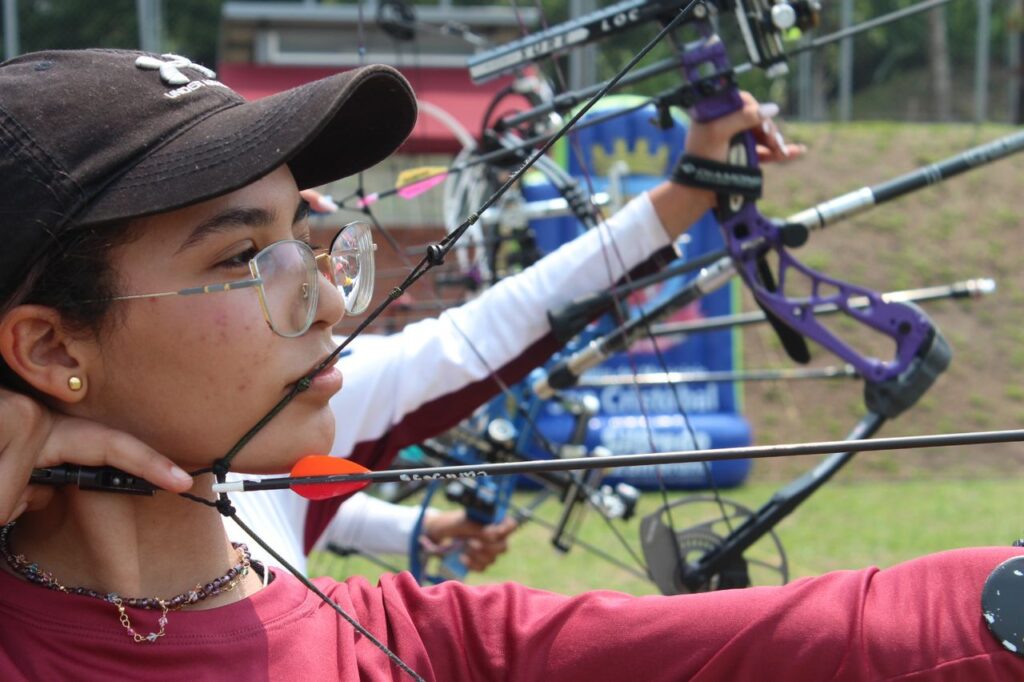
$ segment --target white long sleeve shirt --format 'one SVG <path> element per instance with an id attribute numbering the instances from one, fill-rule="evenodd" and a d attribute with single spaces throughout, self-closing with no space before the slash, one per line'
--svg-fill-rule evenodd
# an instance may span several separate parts
<path id="1" fill-rule="evenodd" d="M 443 312 L 438 318 L 419 321 L 390 336 L 361 335 L 350 344 L 351 353 L 338 362 L 346 385 L 330 402 L 337 420 L 332 455 L 352 458 L 371 468 L 386 467 L 399 450 L 454 426 L 500 390 L 491 372 L 509 384 L 516 383 L 560 347 L 551 333 L 547 312 L 582 296 L 610 287 L 628 271 L 634 275 L 661 267 L 676 255 L 646 193 L 632 200 L 597 229 L 586 232 L 515 276 L 503 280 L 474 300 Z M 304 571 L 307 552 L 333 543 L 377 553 L 406 552 L 419 511 L 415 508 L 390 505 L 361 494 L 341 506 L 341 498 L 312 502 L 287 490 L 232 494 L 232 501 L 240 516 L 292 564 Z M 247 542 L 255 558 L 277 564 L 230 522 L 226 525 L 233 540 Z"/>

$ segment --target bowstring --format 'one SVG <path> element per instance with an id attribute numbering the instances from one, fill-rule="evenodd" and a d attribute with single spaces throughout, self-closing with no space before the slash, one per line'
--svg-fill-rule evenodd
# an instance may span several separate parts
<path id="1" fill-rule="evenodd" d="M 289 562 L 241 519 L 225 494 L 220 495 L 215 502 L 190 493 L 179 493 L 179 496 L 216 509 L 224 516 L 231 519 L 253 540 L 276 560 L 280 565 L 294 576 L 308 589 L 334 610 L 360 634 L 381 651 L 399 668 L 417 682 L 425 682 L 425 680 L 352 616 L 322 591 L 300 571 Z M 270 567 L 264 567 L 264 571 L 269 571 Z"/>
<path id="2" fill-rule="evenodd" d="M 509 189 L 565 134 L 675 27 L 687 17 L 699 0 L 691 1 L 610 80 L 553 136 L 538 149 L 478 208 L 438 244 L 431 247 L 402 283 L 391 290 L 386 297 L 333 352 L 295 383 L 286 395 L 282 398 L 221 457 L 209 469 L 219 483 L 223 483 L 235 457 L 271 420 L 301 392 L 308 389 L 313 378 L 335 361 L 344 348 L 374 321 L 410 286 L 421 278 L 427 271 L 443 262 L 445 256 L 464 233 L 479 220 L 481 213 L 494 204 Z M 219 493 L 216 501 L 205 500 L 191 495 L 185 498 L 217 508 L 222 515 L 233 519 L 248 535 L 273 556 L 294 576 L 356 629 L 370 640 L 397 666 L 415 680 L 423 680 L 417 673 L 311 582 L 293 566 L 287 562 L 254 531 L 239 520 L 226 493 Z"/>
<path id="3" fill-rule="evenodd" d="M 588 201 L 589 221 L 579 216 L 590 229 L 598 228 L 603 260 L 611 282 L 611 287 L 615 285 L 611 256 L 615 258 L 623 273 L 622 279 L 627 288 L 632 288 L 633 280 L 614 235 L 607 227 L 607 218 L 601 206 Z M 627 349 L 624 354 L 629 364 L 633 378 L 632 385 L 643 420 L 646 434 L 651 452 L 659 452 L 650 414 L 643 391 L 637 380 L 638 369 L 635 356 Z M 682 552 L 662 466 L 655 466 L 654 471 L 676 554 L 681 559 Z M 594 179 L 584 154 L 579 137 L 571 132 L 566 136 L 571 152 L 575 157 L 591 197 L 596 193 Z M 725 508 L 725 504 L 709 463 L 702 460 L 701 467 L 707 485 L 710 489 L 723 521 L 729 533 L 733 532 L 733 525 Z M 694 426 L 679 394 L 679 384 L 669 379 L 668 381 L 676 408 L 682 418 L 694 450 L 701 450 Z M 657 361 L 666 376 L 670 375 L 667 361 L 641 309 L 641 326 Z M 626 322 L 627 316 L 623 297 L 612 295 L 614 318 L 619 326 Z M 559 61 L 553 57 L 549 60 L 563 93 L 567 88 L 567 80 Z M 534 5 L 539 12 L 544 28 L 548 27 L 545 11 L 539 0 L 534 0 Z M 666 33 L 678 55 L 679 49 L 673 29 Z M 512 0 L 516 15 L 520 16 L 518 2 Z M 525 26 L 520 18 L 520 25 L 525 33 Z M 653 100 L 642 103 L 645 107 Z"/>

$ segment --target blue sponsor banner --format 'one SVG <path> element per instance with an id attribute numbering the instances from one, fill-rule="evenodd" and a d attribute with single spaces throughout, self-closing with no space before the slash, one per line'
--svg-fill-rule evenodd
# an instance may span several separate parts
<path id="1" fill-rule="evenodd" d="M 572 393 L 589 393 L 600 399 L 601 411 L 591 421 L 587 437 L 587 446 L 603 445 L 616 454 L 647 452 L 655 451 L 719 448 L 751 444 L 749 422 L 741 415 L 741 390 L 733 381 L 636 387 L 631 385 L 576 390 Z M 680 116 L 673 127 L 664 131 L 653 124 L 654 107 L 647 107 L 576 132 L 572 143 L 561 148 L 563 164 L 592 191 L 617 193 L 628 199 L 654 186 L 668 175 L 685 139 L 685 123 Z M 628 353 L 616 354 L 588 376 L 619 375 L 665 371 L 658 352 L 671 372 L 728 371 L 740 367 L 738 335 L 731 329 L 683 337 L 662 337 L 635 343 Z M 666 322 L 697 319 L 733 313 L 739 284 L 735 282 L 662 320 Z M 537 246 L 545 254 L 580 234 L 582 227 L 573 216 L 531 221 Z M 679 244 L 685 260 L 722 248 L 722 238 L 717 223 L 709 213 L 691 228 Z M 566 442 L 573 419 L 555 402 L 547 402 L 535 417 L 539 429 L 555 442 Z M 678 488 L 705 488 L 707 483 L 703 465 L 666 466 L 661 473 L 667 485 Z M 750 470 L 749 460 L 711 463 L 716 486 L 739 485 Z M 654 304 L 685 286 L 682 277 L 653 287 L 632 297 L 631 304 L 638 307 Z M 557 190 L 536 174 L 525 183 L 524 194 L 528 201 L 557 196 Z M 658 486 L 654 471 L 642 469 L 617 472 L 615 477 L 644 489 Z M 635 97 L 615 97 L 588 116 L 634 105 Z M 586 341 L 616 326 L 614 320 L 606 318 L 593 327 L 585 337 Z M 689 428 L 679 410 L 680 401 L 690 421 Z"/>
<path id="2" fill-rule="evenodd" d="M 680 414 L 650 414 L 646 419 L 642 413 L 611 415 L 602 412 L 590 419 L 585 444 L 589 450 L 601 446 L 616 454 L 632 454 L 654 452 L 669 452 L 745 446 L 751 444 L 751 434 L 747 420 L 735 413 L 688 414 L 686 419 Z M 713 479 L 716 487 L 729 487 L 741 484 L 750 472 L 752 460 L 741 459 L 728 461 L 710 462 L 707 469 L 700 462 L 659 465 L 662 482 L 670 489 L 708 489 L 708 472 Z M 551 413 L 546 411 L 534 419 L 539 429 L 553 443 L 567 442 L 573 427 L 573 418 L 556 407 Z M 654 466 L 613 469 L 605 479 L 610 483 L 623 481 L 642 489 L 657 489 L 661 486 Z M 536 457 L 548 456 L 527 440 L 525 450 Z"/>

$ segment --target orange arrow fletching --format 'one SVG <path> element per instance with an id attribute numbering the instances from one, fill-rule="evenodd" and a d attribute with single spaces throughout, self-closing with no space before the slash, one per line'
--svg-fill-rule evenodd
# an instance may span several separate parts
<path id="1" fill-rule="evenodd" d="M 369 469 L 348 459 L 323 455 L 311 455 L 302 458 L 295 464 L 290 473 L 291 477 L 305 477 L 368 473 Z M 291 489 L 298 494 L 310 500 L 321 500 L 355 492 L 366 487 L 369 483 L 365 481 L 347 483 L 297 484 L 291 485 Z"/>

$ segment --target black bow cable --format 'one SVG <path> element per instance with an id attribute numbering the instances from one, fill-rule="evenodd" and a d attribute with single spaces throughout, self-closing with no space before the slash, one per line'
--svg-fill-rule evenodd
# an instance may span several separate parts
<path id="1" fill-rule="evenodd" d="M 215 462 L 212 469 L 219 483 L 224 483 L 232 461 L 244 446 L 299 393 L 307 389 L 312 379 L 336 360 L 339 353 L 409 287 L 431 268 L 442 263 L 446 254 L 463 234 L 478 220 L 481 213 L 493 204 L 524 175 L 526 171 L 544 155 L 556 141 L 570 129 L 614 84 L 640 61 L 673 28 L 681 23 L 699 0 L 691 0 L 643 49 L 632 58 L 618 75 L 560 129 L 559 134 L 551 138 L 512 174 L 480 207 L 464 220 L 462 224 L 438 243 L 428 248 L 425 256 L 413 269 L 403 282 L 391 290 L 388 295 L 327 358 L 296 382 L 292 389 L 248 431 L 238 441 L 226 454 Z M 422 679 L 384 645 L 378 643 L 381 650 L 394 662 L 416 679 Z M 344 613 L 341 608 L 321 592 L 315 590 L 318 596 L 340 613 Z M 240 526 L 265 549 L 269 549 L 262 540 L 236 519 Z M 289 565 L 290 572 L 299 577 L 299 572 Z M 353 622 L 350 616 L 345 614 L 346 621 Z M 221 501 L 227 500 L 222 492 Z M 222 514 L 226 514 L 226 509 L 220 509 Z"/>
<path id="2" fill-rule="evenodd" d="M 654 472 L 671 531 L 671 536 L 677 556 L 682 556 L 682 549 L 680 545 L 662 468 L 655 465 Z M 733 529 L 718 486 L 715 480 L 709 463 L 705 461 L 700 463 L 706 483 L 710 488 L 721 515 L 730 533 Z M 654 453 L 658 449 L 648 408 L 640 384 L 633 382 L 634 391 L 643 419 L 650 449 Z M 682 416 L 686 430 L 694 447 L 698 449 L 696 432 L 688 413 L 679 394 L 679 387 L 670 383 L 673 397 L 678 413 Z M 582 169 L 590 194 L 595 192 L 593 180 L 576 137 L 571 133 L 568 138 L 572 152 L 576 157 L 578 166 Z M 669 375 L 669 369 L 663 353 L 652 332 L 642 312 L 640 318 L 643 332 L 650 341 L 656 359 L 665 374 Z M 597 228 L 597 218 L 605 219 L 600 208 L 587 201 L 585 213 L 579 210 L 575 211 L 582 223 L 590 228 Z M 624 272 L 624 286 L 634 290 L 638 288 L 633 282 L 613 235 L 609 232 L 607 236 L 613 254 Z M 614 318 L 621 326 L 627 320 L 622 297 L 613 293 L 604 300 L 610 299 Z M 676 54 L 681 55 L 683 51 L 675 38 L 673 22 L 667 22 L 662 31 L 674 45 Z M 606 268 L 611 274 L 612 265 L 604 239 L 605 233 L 600 231 L 602 252 Z M 626 356 L 635 377 L 638 372 L 634 357 L 627 352 Z M 566 82 L 560 66 L 555 62 L 555 71 L 564 89 Z M 560 169 L 564 183 L 575 182 L 568 174 Z M 572 208 L 583 208 L 579 203 L 570 201 Z M 718 259 L 711 258 L 707 263 Z"/>
<path id="3" fill-rule="evenodd" d="M 578 209 L 584 208 L 577 202 L 568 201 L 582 223 L 590 229 L 598 228 L 598 218 L 604 223 L 604 217 L 600 207 L 587 201 L 585 213 Z M 681 556 L 681 548 L 678 543 L 673 516 L 661 466 L 656 466 L 654 470 L 663 504 L 668 516 L 677 554 Z M 634 384 L 634 390 L 643 419 L 650 449 L 657 452 L 657 448 L 650 416 L 644 395 L 638 384 Z M 594 184 L 577 137 L 571 133 L 568 137 L 570 147 L 585 178 L 590 196 L 595 194 Z M 702 462 L 702 468 L 706 482 L 712 490 L 713 496 L 730 531 L 732 527 L 726 513 L 719 489 L 707 462 Z M 608 237 L 612 251 L 624 273 L 624 288 L 634 291 L 646 285 L 637 285 L 633 282 L 613 235 L 609 232 Z M 696 433 L 688 414 L 683 405 L 676 386 L 672 386 L 672 393 L 678 412 L 682 415 L 686 429 L 695 448 L 697 444 Z M 623 297 L 613 289 L 604 299 L 611 302 L 613 315 L 620 325 L 625 323 L 627 318 L 623 305 Z M 663 354 L 646 322 L 643 327 L 650 341 L 657 361 L 667 375 L 669 370 Z M 612 273 L 612 266 L 604 239 L 605 233 L 600 231 L 602 252 L 607 272 Z M 567 89 L 567 83 L 560 65 L 552 58 L 556 75 L 563 89 Z M 664 27 L 663 32 L 675 43 L 673 29 L 670 25 Z M 626 353 L 634 376 L 638 373 L 633 357 Z M 562 170 L 563 183 L 576 182 Z M 543 18 L 544 14 L 538 0 L 534 0 Z M 706 263 L 702 262 L 693 269 L 698 269 Z M 558 185 L 564 194 L 563 185 Z M 708 263 L 718 259 L 712 258 Z M 554 319 L 551 326 L 555 328 Z M 624 112 L 616 112 L 619 116 Z"/>
<path id="4" fill-rule="evenodd" d="M 543 169 L 551 182 L 566 199 L 576 216 L 586 228 L 598 230 L 603 259 L 610 280 L 613 267 L 609 249 L 605 242 L 606 236 L 611 245 L 611 251 L 624 272 L 623 278 L 626 287 L 632 287 L 632 279 L 613 236 L 600 228 L 604 223 L 600 208 L 589 202 L 576 201 L 574 196 L 578 191 L 578 181 L 546 156 L 538 160 L 537 167 Z M 637 386 L 635 390 L 638 404 L 643 418 L 649 446 L 653 452 L 657 449 L 650 417 L 642 391 Z M 604 298 L 618 324 L 623 324 L 627 318 L 622 299 L 616 295 Z M 595 192 L 592 178 L 583 160 L 578 144 L 573 144 L 571 148 L 586 179 L 591 195 Z M 659 490 L 666 508 L 669 502 L 661 468 L 656 466 L 654 470 L 659 484 Z M 696 443 L 696 435 L 677 394 L 673 391 L 677 403 L 689 432 L 692 441 Z M 518 147 L 509 134 L 496 136 L 496 141 L 503 146 Z M 717 492 L 717 487 L 710 475 L 709 465 L 703 465 L 709 485 Z M 660 350 L 655 344 L 655 353 L 664 370 L 668 369 Z M 621 543 L 639 563 L 643 564 L 621 537 L 615 529 Z M 626 355 L 634 374 L 638 372 L 634 359 Z M 716 493 L 716 499 L 720 499 L 720 495 Z"/>

